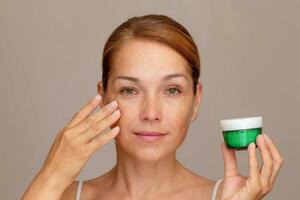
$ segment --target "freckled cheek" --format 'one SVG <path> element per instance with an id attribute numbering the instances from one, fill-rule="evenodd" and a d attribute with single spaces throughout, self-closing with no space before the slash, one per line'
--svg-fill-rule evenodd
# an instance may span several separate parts
<path id="1" fill-rule="evenodd" d="M 190 108 L 187 106 L 180 106 L 176 107 L 173 107 L 173 109 L 168 109 L 165 114 L 165 122 L 166 120 L 168 124 L 170 124 L 173 130 L 180 130 L 180 132 L 186 129 L 186 128 L 189 124 L 188 125 L 190 117 L 191 119 L 190 112 Z"/>
<path id="2" fill-rule="evenodd" d="M 180 131 L 186 128 L 187 125 L 186 120 L 187 122 L 186 118 L 187 117 L 182 114 L 183 113 L 178 113 L 174 114 L 175 113 L 171 114 L 173 115 L 165 116 L 165 120 L 168 125 L 168 126 L 172 128 L 172 130 L 176 130 Z"/>
<path id="3" fill-rule="evenodd" d="M 119 102 L 119 109 L 121 113 L 121 115 L 118 121 L 118 124 L 123 127 L 129 126 L 133 121 L 136 121 L 136 119 L 134 119 L 136 111 L 136 106 L 131 106 L 130 104 L 126 104 L 126 105 L 121 102 Z"/>
<path id="4" fill-rule="evenodd" d="M 177 104 L 173 104 L 175 105 L 169 104 L 170 105 L 166 106 L 166 109 L 164 109 L 167 114 L 171 113 L 172 116 L 176 116 L 176 118 L 179 118 L 181 120 L 186 118 L 190 113 L 190 108 L 187 103 L 179 103 Z"/>

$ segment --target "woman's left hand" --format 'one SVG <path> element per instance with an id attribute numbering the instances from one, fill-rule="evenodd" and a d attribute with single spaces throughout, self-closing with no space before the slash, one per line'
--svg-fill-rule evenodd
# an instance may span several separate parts
<path id="1" fill-rule="evenodd" d="M 262 158 L 263 164 L 259 170 L 259 164 L 256 155 L 256 150 L 254 142 L 248 146 L 249 162 L 249 177 L 245 177 L 240 174 L 238 170 L 235 152 L 234 150 L 227 149 L 224 143 L 222 143 L 222 148 L 224 163 L 224 177 L 222 185 L 222 189 L 220 195 L 218 195 L 220 200 L 259 200 L 261 199 L 272 190 L 276 177 L 283 163 L 283 160 L 277 148 L 273 142 L 264 134 L 262 135 L 258 135 L 256 139 L 256 143 L 259 148 Z"/>

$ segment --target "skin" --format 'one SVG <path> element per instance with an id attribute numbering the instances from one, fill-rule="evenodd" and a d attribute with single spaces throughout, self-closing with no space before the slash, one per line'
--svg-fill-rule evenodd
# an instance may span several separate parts
<path id="1" fill-rule="evenodd" d="M 198 83 L 196 96 L 193 95 L 192 79 L 188 69 L 188 64 L 185 59 L 173 50 L 166 46 L 150 41 L 135 40 L 126 43 L 126 51 L 121 51 L 114 64 L 112 73 L 108 83 L 108 89 L 106 94 L 103 93 L 103 85 L 99 82 L 99 92 L 103 97 L 103 105 L 117 99 L 121 116 L 118 122 L 113 126 L 117 125 L 121 127 L 121 132 L 116 138 L 117 159 L 117 164 L 110 174 L 111 184 L 110 188 L 114 188 L 114 194 L 118 193 L 123 197 L 143 199 L 150 198 L 157 198 L 157 194 L 171 194 L 184 188 L 181 187 L 194 187 L 180 184 L 182 179 L 189 180 L 194 179 L 199 183 L 192 182 L 192 185 L 197 184 L 209 185 L 212 181 L 203 178 L 198 181 L 195 174 L 188 171 L 176 160 L 175 155 L 176 150 L 182 143 L 186 135 L 190 122 L 195 120 L 199 107 L 202 91 L 202 84 Z M 162 132 L 167 134 L 162 141 L 154 144 L 149 144 L 139 141 L 132 132 L 151 130 Z M 140 79 L 138 83 L 123 79 L 114 79 L 119 76 L 128 76 Z M 175 77 L 166 81 L 162 81 L 162 78 L 170 74 L 181 74 L 185 77 Z M 126 90 L 120 91 L 126 86 Z M 179 87 L 180 93 L 175 87 Z"/>
<path id="2" fill-rule="evenodd" d="M 176 158 L 176 151 L 184 140 L 191 122 L 196 119 L 202 95 L 202 83 L 197 84 L 197 94 L 193 94 L 192 82 L 187 63 L 178 53 L 166 46 L 155 42 L 140 40 L 129 40 L 122 49 L 113 64 L 112 73 L 109 78 L 107 92 L 103 93 L 103 86 L 101 82 L 98 83 L 98 93 L 102 96 L 102 100 L 97 103 L 103 107 L 115 99 L 118 103 L 118 109 L 121 113 L 119 120 L 114 123 L 111 128 L 119 126 L 121 130 L 115 138 L 117 161 L 115 167 L 100 177 L 85 181 L 81 195 L 81 199 L 144 199 L 148 200 L 157 199 L 210 199 L 215 181 L 211 180 L 193 173 L 180 164 Z M 226 148 L 222 142 L 221 148 L 224 161 L 224 179 L 219 188 L 217 199 L 228 200 L 253 200 L 260 199 L 272 190 L 275 180 L 283 161 L 275 144 L 264 134 L 257 138 L 258 149 L 262 157 L 263 165 L 259 166 L 257 161 L 256 150 L 252 144 L 248 146 L 249 163 L 249 177 L 240 176 L 237 166 L 235 152 Z M 133 131 L 152 130 L 166 133 L 163 139 L 156 143 L 149 144 L 139 141 Z M 67 190 L 65 197 L 72 196 L 74 198 L 78 182 L 73 182 Z M 163 77 L 170 74 L 183 74 L 186 78 L 178 77 L 166 81 L 162 81 Z M 113 80 L 119 76 L 129 76 L 139 79 L 139 83 L 123 79 Z M 180 88 L 181 94 L 176 90 L 174 86 Z M 121 92 L 124 87 L 128 88 Z"/>

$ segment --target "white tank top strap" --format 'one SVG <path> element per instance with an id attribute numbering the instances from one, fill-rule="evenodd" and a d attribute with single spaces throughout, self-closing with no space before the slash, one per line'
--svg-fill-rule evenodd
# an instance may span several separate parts
<path id="1" fill-rule="evenodd" d="M 212 196 L 212 200 L 216 200 L 216 196 L 217 194 L 218 188 L 220 184 L 223 180 L 224 179 L 219 179 L 216 183 L 213 190 Z"/>
<path id="2" fill-rule="evenodd" d="M 80 196 L 82 188 L 83 182 L 83 180 L 79 180 L 78 183 L 76 195 L 76 200 L 80 200 Z"/>

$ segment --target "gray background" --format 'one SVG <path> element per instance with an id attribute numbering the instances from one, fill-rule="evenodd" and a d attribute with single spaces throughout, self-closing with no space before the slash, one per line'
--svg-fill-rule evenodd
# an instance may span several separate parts
<path id="1" fill-rule="evenodd" d="M 0 135 L 0 199 L 12 200 L 20 197 L 40 168 L 57 133 L 70 119 L 77 110 L 97 93 L 96 85 L 101 76 L 101 56 L 104 44 L 113 29 L 129 17 L 152 13 L 169 15 L 187 27 L 198 45 L 202 60 L 202 73 L 200 79 L 204 84 L 203 99 L 197 120 L 192 123 L 187 138 L 178 151 L 178 159 L 194 172 L 215 180 L 223 177 L 223 163 L 220 145 L 223 140 L 218 120 L 225 118 L 251 116 L 264 116 L 264 132 L 269 134 L 280 150 L 285 161 L 273 190 L 265 199 L 279 200 L 286 199 L 297 199 L 300 166 L 297 145 L 300 141 L 299 130 L 296 126 L 299 121 L 299 88 L 300 84 L 299 73 L 299 41 L 300 29 L 299 25 L 300 11 L 299 1 L 276 1 L 272 0 L 258 1 L 223 0 L 175 1 L 76 1 L 0 0 L 0 90 L 1 94 Z M 115 164 L 115 153 L 112 141 L 94 155 L 78 178 L 89 179 L 108 171 Z M 248 156 L 246 152 L 237 152 L 239 169 L 244 175 L 248 175 Z"/>

